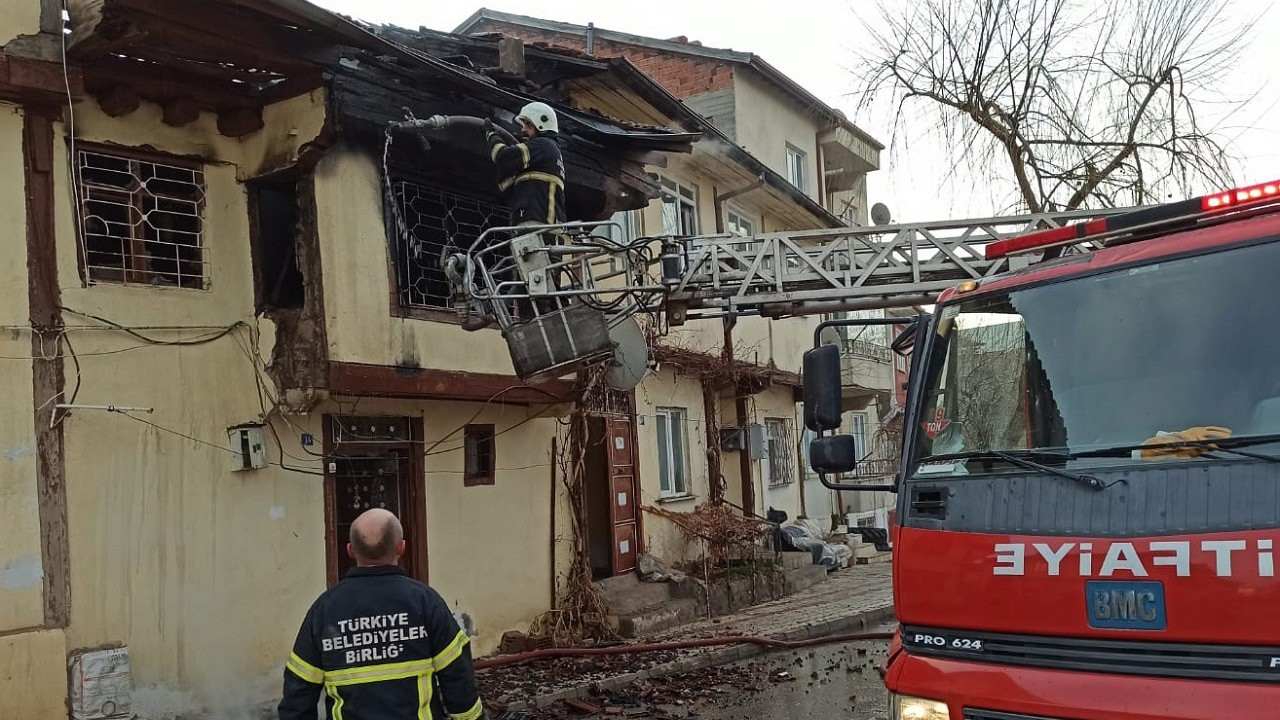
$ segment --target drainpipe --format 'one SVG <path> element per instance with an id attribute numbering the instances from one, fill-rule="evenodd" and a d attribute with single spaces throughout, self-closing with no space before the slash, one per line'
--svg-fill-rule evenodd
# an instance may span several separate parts
<path id="1" fill-rule="evenodd" d="M 735 383 L 734 387 L 736 423 L 743 435 L 743 449 L 739 451 L 740 473 L 740 482 L 742 494 L 742 506 L 745 515 L 756 516 L 754 476 L 749 445 L 748 418 L 748 408 L 747 397 L 740 392 Z M 723 356 L 728 366 L 732 368 L 734 362 L 733 339 L 732 329 L 736 323 L 736 317 L 731 314 L 722 319 L 724 326 L 724 343 Z"/>
<path id="2" fill-rule="evenodd" d="M 595 57 L 595 28 L 594 23 L 588 23 L 585 36 L 586 50 L 587 55 Z"/>
<path id="3" fill-rule="evenodd" d="M 830 212 L 834 212 L 827 199 L 825 175 L 826 170 L 825 163 L 825 152 L 821 142 L 816 142 L 817 156 L 817 182 L 818 202 Z M 814 139 L 817 141 L 817 135 Z"/>

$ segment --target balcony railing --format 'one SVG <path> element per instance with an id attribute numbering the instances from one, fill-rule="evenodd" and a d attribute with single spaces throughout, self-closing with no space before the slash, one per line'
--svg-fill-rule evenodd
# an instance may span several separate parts
<path id="1" fill-rule="evenodd" d="M 869 359 L 884 363 L 889 363 L 891 358 L 891 351 L 889 347 L 879 343 L 858 339 L 847 339 L 843 339 L 843 353 L 847 356 Z"/>
<path id="2" fill-rule="evenodd" d="M 849 480 L 884 478 L 896 474 L 900 465 L 896 458 L 869 458 L 859 461 L 854 472 L 841 474 L 843 478 Z"/>

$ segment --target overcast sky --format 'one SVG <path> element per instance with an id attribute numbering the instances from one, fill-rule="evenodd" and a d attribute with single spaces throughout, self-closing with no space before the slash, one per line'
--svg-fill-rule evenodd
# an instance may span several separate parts
<path id="1" fill-rule="evenodd" d="M 871 175 L 868 201 L 888 204 L 898 222 L 988 215 L 997 211 L 1007 196 L 979 183 L 941 181 L 948 167 L 946 149 L 933 142 L 892 135 L 893 119 L 859 111 L 852 71 L 856 49 L 870 42 L 867 27 L 879 17 L 873 0 L 733 0 L 647 0 L 643 2 L 483 0 L 484 5 L 453 1 L 441 3 L 421 0 L 312 0 L 327 8 L 371 22 L 451 31 L 479 7 L 551 19 L 662 38 L 684 35 L 705 45 L 756 53 L 847 115 L 886 145 L 881 170 Z M 1226 90 L 1239 96 L 1261 91 L 1250 107 L 1228 123 L 1237 139 L 1236 154 L 1248 158 L 1238 172 L 1242 183 L 1280 179 L 1280 42 L 1280 10 L 1264 13 L 1270 0 L 1232 0 L 1232 11 L 1239 18 L 1264 16 L 1255 33 L 1260 39 L 1245 52 L 1234 85 Z"/>

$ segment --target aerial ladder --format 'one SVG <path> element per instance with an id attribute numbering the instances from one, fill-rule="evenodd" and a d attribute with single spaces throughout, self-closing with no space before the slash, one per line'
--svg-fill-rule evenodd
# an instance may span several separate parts
<path id="1" fill-rule="evenodd" d="M 468 328 L 498 325 L 506 339 L 518 377 L 534 383 L 599 366 L 608 367 L 607 382 L 625 390 L 642 378 L 649 348 L 645 337 L 694 320 L 755 315 L 778 318 L 867 309 L 903 308 L 930 304 L 946 289 L 969 279 L 975 281 L 1031 264 L 1037 256 L 1013 253 L 989 258 L 984 248 L 1033 232 L 1060 229 L 1122 213 L 1128 209 L 1100 209 L 891 225 L 780 232 L 752 235 L 651 236 L 620 242 L 620 228 L 606 221 L 489 229 L 467 247 L 446 249 L 442 262 L 452 286 L 454 307 Z M 1091 242 L 1067 239 L 1049 249 L 1038 248 L 1040 258 L 1089 251 Z M 652 319 L 643 330 L 636 319 L 645 316 Z"/>

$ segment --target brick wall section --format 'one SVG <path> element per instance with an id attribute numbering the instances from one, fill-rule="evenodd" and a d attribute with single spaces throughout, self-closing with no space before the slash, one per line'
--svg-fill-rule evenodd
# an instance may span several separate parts
<path id="1" fill-rule="evenodd" d="M 595 55 L 602 58 L 625 57 L 679 99 L 732 87 L 734 67 L 731 63 L 697 57 L 688 57 L 640 46 L 596 39 Z M 529 44 L 540 43 L 586 52 L 586 40 L 584 36 L 507 25 L 503 23 L 485 20 L 472 29 L 472 33 L 499 32 L 509 37 L 517 37 Z"/>

